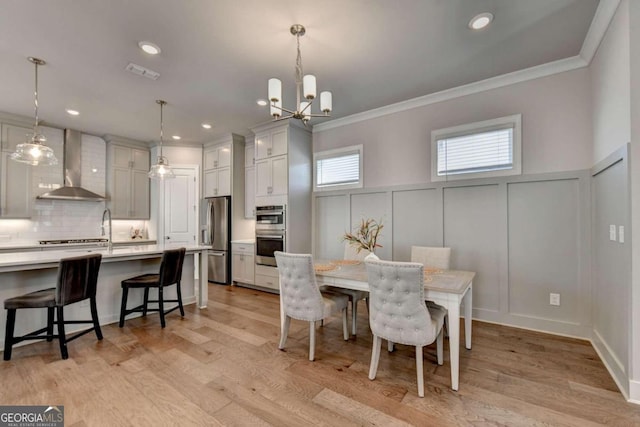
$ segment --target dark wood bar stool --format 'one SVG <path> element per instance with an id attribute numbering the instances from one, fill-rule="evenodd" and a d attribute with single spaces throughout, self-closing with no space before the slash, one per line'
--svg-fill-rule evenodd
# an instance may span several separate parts
<path id="1" fill-rule="evenodd" d="M 59 341 L 60 350 L 63 360 L 68 358 L 67 343 L 94 330 L 99 341 L 103 339 L 98 317 L 96 303 L 96 295 L 97 281 L 102 255 L 97 253 L 86 256 L 61 259 L 59 263 L 57 283 L 56 288 L 52 288 L 34 292 L 5 300 L 4 307 L 7 311 L 7 316 L 4 353 L 4 360 L 11 360 L 12 345 L 25 340 L 36 340 L 45 339 L 50 342 L 56 337 Z M 47 323 L 46 327 L 22 336 L 14 337 L 16 310 L 27 308 L 47 308 Z M 86 299 L 90 300 L 92 320 L 64 320 L 64 307 Z M 68 338 L 65 333 L 65 324 L 86 324 L 90 322 L 93 326 Z M 58 334 L 53 334 L 53 328 L 56 323 Z M 57 314 L 57 320 L 54 320 L 54 314 Z"/>
<path id="2" fill-rule="evenodd" d="M 122 300 L 120 314 L 119 327 L 123 328 L 126 315 L 136 312 L 142 312 L 144 317 L 149 312 L 159 312 L 162 329 L 166 326 L 165 315 L 179 308 L 182 317 L 184 317 L 184 311 L 182 302 L 180 281 L 181 281 L 182 270 L 186 249 L 184 248 L 171 250 L 165 250 L 163 254 L 159 274 L 146 274 L 127 279 L 121 282 L 122 290 Z M 127 309 L 127 304 L 128 292 L 130 288 L 140 288 L 144 289 L 144 300 L 142 304 L 131 309 Z M 173 284 L 177 285 L 177 299 L 169 300 L 164 299 L 163 292 L 164 288 Z M 158 300 L 149 300 L 149 290 L 152 288 L 158 288 Z M 178 305 L 165 311 L 164 303 L 178 302 Z M 157 303 L 159 307 L 152 309 L 148 308 L 148 303 Z"/>

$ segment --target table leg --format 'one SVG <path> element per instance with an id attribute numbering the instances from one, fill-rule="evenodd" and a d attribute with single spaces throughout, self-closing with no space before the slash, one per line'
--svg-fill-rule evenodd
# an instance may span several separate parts
<path id="1" fill-rule="evenodd" d="M 472 334 L 472 283 L 468 289 L 463 299 L 464 305 L 465 327 L 465 347 L 470 350 L 472 346 L 471 344 Z"/>
<path id="2" fill-rule="evenodd" d="M 279 336 L 283 337 L 285 332 L 285 319 L 286 317 L 283 308 L 283 306 L 284 308 L 282 291 L 280 289 L 279 295 L 280 311 L 281 331 L 281 335 Z"/>
<path id="3" fill-rule="evenodd" d="M 458 301 L 452 301 L 447 308 L 448 309 L 449 325 L 449 340 L 450 354 L 451 376 L 451 388 L 457 392 L 459 384 L 459 349 L 460 343 L 459 344 L 460 333 L 460 306 Z"/>
<path id="4" fill-rule="evenodd" d="M 200 275 L 199 284 L 198 302 L 199 308 L 206 308 L 208 301 L 208 255 L 206 250 L 204 250 L 199 253 L 200 259 Z"/>

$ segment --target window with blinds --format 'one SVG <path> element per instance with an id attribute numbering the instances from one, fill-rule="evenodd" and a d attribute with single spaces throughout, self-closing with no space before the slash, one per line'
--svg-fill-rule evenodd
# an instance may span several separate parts
<path id="1" fill-rule="evenodd" d="M 432 180 L 462 179 L 521 174 L 520 155 L 520 115 L 516 115 L 493 120 L 469 124 L 432 132 Z"/>
<path id="2" fill-rule="evenodd" d="M 319 191 L 330 189 L 357 188 L 362 187 L 362 145 L 321 152 L 314 154 L 314 190 Z"/>

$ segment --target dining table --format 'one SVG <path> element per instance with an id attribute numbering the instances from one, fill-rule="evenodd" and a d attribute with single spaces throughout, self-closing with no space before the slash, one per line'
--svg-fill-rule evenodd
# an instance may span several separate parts
<path id="1" fill-rule="evenodd" d="M 448 313 L 448 330 L 452 389 L 457 391 L 459 387 L 460 331 L 461 305 L 464 311 L 465 348 L 471 350 L 472 326 L 472 287 L 476 272 L 467 271 L 424 268 L 424 294 L 425 300 L 432 301 L 446 308 Z M 350 289 L 369 291 L 367 273 L 365 264 L 359 261 L 341 260 L 327 261 L 319 260 L 315 262 L 316 272 L 317 285 L 327 285 Z M 281 318 L 284 323 L 284 315 L 281 304 Z"/>

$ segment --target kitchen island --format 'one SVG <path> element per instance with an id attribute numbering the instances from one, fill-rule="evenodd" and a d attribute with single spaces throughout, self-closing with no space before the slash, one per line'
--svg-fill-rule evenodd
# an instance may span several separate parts
<path id="1" fill-rule="evenodd" d="M 101 253 L 103 257 L 98 278 L 97 297 L 98 313 L 101 325 L 115 322 L 119 319 L 121 292 L 120 281 L 141 274 L 158 272 L 163 250 L 179 246 L 165 245 L 140 245 L 111 248 L 100 247 L 28 252 L 0 253 L 0 301 L 16 296 L 56 286 L 58 261 L 63 258 L 75 257 L 93 253 Z M 187 245 L 181 284 L 183 304 L 197 303 L 200 308 L 206 307 L 208 294 L 207 289 L 207 251 L 210 246 Z M 46 309 L 19 310 L 16 320 L 16 335 L 43 327 L 46 323 Z M 88 300 L 66 307 L 65 314 L 66 319 L 83 318 L 90 318 Z M 4 344 L 6 313 L 0 315 L 0 345 Z M 132 292 L 129 297 L 131 306 L 142 303 L 142 293 Z M 175 299 L 175 287 L 170 287 L 165 294 L 165 298 Z"/>

